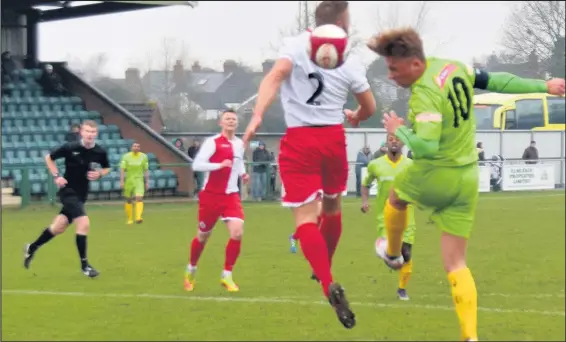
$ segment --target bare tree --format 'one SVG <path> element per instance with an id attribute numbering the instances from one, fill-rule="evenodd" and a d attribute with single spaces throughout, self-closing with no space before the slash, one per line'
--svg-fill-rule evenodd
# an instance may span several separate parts
<path id="1" fill-rule="evenodd" d="M 541 60 L 546 61 L 550 59 L 557 43 L 564 39 L 565 31 L 565 3 L 562 1 L 522 1 L 520 5 L 514 9 L 506 23 L 503 44 L 511 53 L 526 60 L 530 53 L 534 51 Z"/>
<path id="2" fill-rule="evenodd" d="M 104 53 L 98 53 L 94 55 L 85 60 L 82 60 L 75 57 L 69 58 L 69 64 L 71 69 L 77 72 L 84 78 L 89 82 L 95 81 L 105 77 L 105 71 L 104 69 L 108 61 L 107 55 Z"/>

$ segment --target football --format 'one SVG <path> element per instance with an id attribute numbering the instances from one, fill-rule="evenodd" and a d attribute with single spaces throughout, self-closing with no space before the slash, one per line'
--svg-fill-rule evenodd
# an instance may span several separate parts
<path id="1" fill-rule="evenodd" d="M 375 242 L 375 251 L 377 256 L 382 259 L 385 259 L 385 256 L 387 252 L 388 244 L 386 239 L 384 238 L 378 238 Z"/>
<path id="2" fill-rule="evenodd" d="M 318 66 L 325 69 L 334 69 L 339 67 L 344 63 L 348 41 L 348 34 L 341 28 L 335 25 L 323 25 L 317 27 L 311 31 L 310 40 L 307 52 L 313 62 Z"/>

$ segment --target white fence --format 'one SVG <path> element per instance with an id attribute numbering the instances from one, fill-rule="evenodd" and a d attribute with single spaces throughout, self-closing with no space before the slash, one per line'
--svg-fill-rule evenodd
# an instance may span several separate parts
<path id="1" fill-rule="evenodd" d="M 525 191 L 555 189 L 558 184 L 556 178 L 555 167 L 552 163 L 541 162 L 534 164 L 518 163 L 510 164 L 503 162 L 487 162 L 479 167 L 479 192 L 492 192 L 492 180 L 503 191 Z M 355 193 L 355 173 L 353 177 L 349 177 L 348 184 L 348 193 Z M 369 189 L 369 195 L 375 196 L 378 190 L 375 181 Z M 361 171 L 362 180 L 367 174 L 367 168 L 363 167 Z"/>
<path id="2" fill-rule="evenodd" d="M 564 186 L 566 179 L 566 167 L 565 163 L 566 151 L 566 135 L 564 131 L 477 131 L 477 142 L 482 142 L 488 164 L 493 155 L 500 155 L 507 160 L 506 165 L 510 165 L 525 166 L 524 162 L 516 159 L 521 159 L 524 151 L 529 145 L 531 141 L 535 140 L 539 153 L 540 163 L 544 163 L 547 170 L 551 164 L 554 170 L 553 173 L 553 178 L 555 186 Z M 355 163 L 358 152 L 365 146 L 369 146 L 372 152 L 378 149 L 381 144 L 386 140 L 386 134 L 384 129 L 347 129 L 347 143 L 348 159 L 351 163 Z M 350 176 L 348 182 L 348 191 L 355 191 L 355 167 L 352 165 L 350 169 Z"/>

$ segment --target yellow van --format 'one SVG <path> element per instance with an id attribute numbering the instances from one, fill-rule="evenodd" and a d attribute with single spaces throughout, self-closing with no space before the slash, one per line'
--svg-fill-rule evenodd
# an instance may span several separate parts
<path id="1" fill-rule="evenodd" d="M 566 126 L 566 99 L 563 97 L 559 97 L 547 94 L 536 93 L 526 94 L 508 94 L 488 93 L 474 96 L 474 111 L 476 118 L 477 129 L 522 130 L 565 130 Z"/>

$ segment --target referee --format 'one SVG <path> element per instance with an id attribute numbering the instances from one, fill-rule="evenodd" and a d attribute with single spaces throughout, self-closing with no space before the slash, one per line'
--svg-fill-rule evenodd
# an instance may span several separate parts
<path id="1" fill-rule="evenodd" d="M 68 142 L 58 148 L 45 157 L 46 166 L 52 174 L 56 184 L 60 189 L 58 193 L 62 207 L 61 211 L 54 219 L 51 225 L 44 230 L 35 242 L 25 245 L 24 262 L 24 267 L 28 269 L 35 254 L 40 247 L 48 242 L 54 237 L 64 232 L 71 223 L 75 223 L 76 229 L 76 243 L 80 259 L 82 273 L 87 276 L 93 278 L 100 274 L 87 261 L 87 237 L 90 227 L 90 223 L 84 207 L 88 195 L 89 181 L 97 180 L 108 174 L 110 170 L 107 153 L 101 146 L 95 143 L 98 132 L 96 122 L 88 120 L 83 122 L 80 131 L 81 140 L 76 142 Z M 66 170 L 64 176 L 59 175 L 55 161 L 64 157 Z M 102 170 L 94 170 L 94 163 L 102 165 Z"/>

